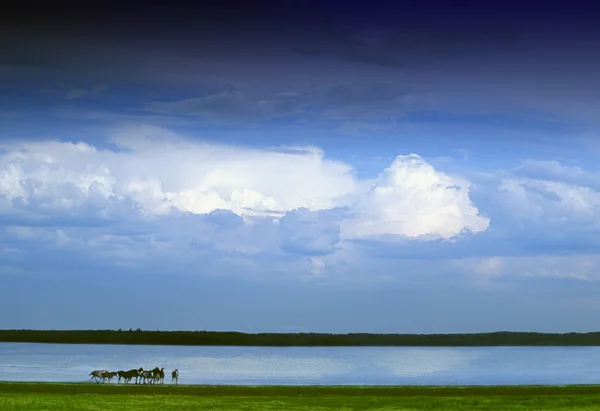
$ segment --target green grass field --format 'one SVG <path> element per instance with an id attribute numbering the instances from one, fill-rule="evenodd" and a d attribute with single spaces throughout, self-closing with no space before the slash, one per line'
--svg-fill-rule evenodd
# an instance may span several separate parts
<path id="1" fill-rule="evenodd" d="M 147 386 L 83 383 L 74 384 L 52 383 L 0 383 L 0 411 L 89 410 L 105 411 L 114 410 L 294 410 L 518 410 L 600 410 L 600 386 L 521 386 L 483 387 L 397 387 L 263 386 L 258 387 L 236 386 Z"/>

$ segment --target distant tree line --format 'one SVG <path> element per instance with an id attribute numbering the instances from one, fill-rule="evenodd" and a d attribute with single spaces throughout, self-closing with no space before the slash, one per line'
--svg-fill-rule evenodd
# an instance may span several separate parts
<path id="1" fill-rule="evenodd" d="M 464 334 L 377 334 L 361 333 L 339 334 L 313 333 L 262 333 L 252 334 L 237 332 L 195 331 L 145 331 L 139 329 L 126 331 L 118 330 L 0 330 L 0 342 L 64 343 L 75 344 L 118 344 L 141 345 L 179 345 L 202 346 L 595 346 L 600 345 L 600 332 L 584 333 L 568 333 L 500 332 Z"/>

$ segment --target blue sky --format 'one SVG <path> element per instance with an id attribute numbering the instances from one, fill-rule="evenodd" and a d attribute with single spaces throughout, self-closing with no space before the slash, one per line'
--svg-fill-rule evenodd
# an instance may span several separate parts
<path id="1" fill-rule="evenodd" d="M 116 328 L 233 330 L 251 332 L 371 332 L 416 333 L 512 330 L 563 332 L 596 330 L 600 312 L 600 224 L 600 139 L 600 59 L 594 55 L 600 34 L 583 16 L 561 12 L 540 17 L 507 13 L 402 11 L 354 7 L 339 15 L 333 7 L 307 5 L 308 14 L 294 14 L 293 7 L 242 9 L 240 15 L 203 10 L 187 13 L 169 10 L 113 19 L 110 33 L 101 27 L 111 10 L 89 22 L 84 14 L 49 12 L 51 18 L 11 19 L 0 35 L 0 193 L 0 310 L 0 328 Z"/>

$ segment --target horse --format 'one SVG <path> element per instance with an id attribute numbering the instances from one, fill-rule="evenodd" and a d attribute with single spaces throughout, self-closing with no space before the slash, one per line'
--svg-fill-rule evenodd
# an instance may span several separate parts
<path id="1" fill-rule="evenodd" d="M 164 367 L 160 369 L 157 367 L 155 367 L 152 371 L 154 383 L 164 383 L 164 375 L 165 375 L 164 371 Z"/>
<path id="2" fill-rule="evenodd" d="M 92 379 L 96 378 L 96 382 L 98 383 L 100 378 L 104 380 L 105 376 L 104 378 L 105 373 L 109 373 L 108 372 L 107 370 L 93 370 L 89 375 L 91 376 L 90 381 L 90 383 Z"/>
<path id="3" fill-rule="evenodd" d="M 143 382 L 144 384 L 149 383 L 151 384 L 154 377 L 153 371 L 146 370 L 142 370 L 139 375 L 140 375 L 140 380 L 144 379 L 143 380 Z"/>
<path id="4" fill-rule="evenodd" d="M 174 369 L 176 370 L 172 371 L 172 384 L 175 380 L 175 384 L 178 384 L 178 379 L 179 373 L 178 369 Z"/>
<path id="5" fill-rule="evenodd" d="M 139 375 L 139 374 L 143 368 L 139 368 L 141 369 L 133 369 L 126 371 L 121 370 L 117 372 L 117 374 L 119 378 L 118 382 L 120 383 L 121 379 L 122 377 L 124 381 L 124 383 L 129 383 L 134 376 L 136 379 L 136 385 Z"/>
<path id="6" fill-rule="evenodd" d="M 117 372 L 104 372 L 102 375 L 103 381 L 106 380 L 107 380 L 110 382 L 113 380 L 111 379 L 117 375 Z"/>
<path id="7" fill-rule="evenodd" d="M 123 378 L 124 382 L 125 383 L 127 379 L 127 371 L 122 370 L 118 370 L 120 371 L 117 371 L 118 381 L 116 382 L 120 383 L 121 382 L 121 378 Z"/>
<path id="8" fill-rule="evenodd" d="M 157 367 L 156 367 L 150 371 L 151 375 L 150 379 L 150 383 L 153 384 L 157 382 L 159 378 L 160 374 L 160 369 Z"/>
<path id="9" fill-rule="evenodd" d="M 132 376 L 135 377 L 135 384 L 141 383 L 142 378 L 141 374 L 143 370 L 144 371 L 143 367 L 141 367 L 139 368 L 134 370 L 130 370 L 130 373 L 134 375 Z M 131 381 L 131 376 L 130 379 Z"/>
<path id="10" fill-rule="evenodd" d="M 140 384 L 142 380 L 142 375 L 141 375 L 144 370 L 143 367 L 138 368 L 140 369 L 135 370 L 136 372 L 135 379 L 136 377 L 136 384 L 138 384 L 138 378 Z M 133 371 L 132 369 L 131 371 Z"/>

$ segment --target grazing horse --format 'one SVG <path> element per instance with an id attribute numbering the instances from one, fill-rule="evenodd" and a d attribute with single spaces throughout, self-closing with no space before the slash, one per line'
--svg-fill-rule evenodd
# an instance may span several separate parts
<path id="1" fill-rule="evenodd" d="M 172 377 L 172 384 L 175 380 L 175 384 L 179 384 L 178 383 L 179 372 L 178 369 L 176 369 L 171 373 Z"/>
<path id="2" fill-rule="evenodd" d="M 109 373 L 108 372 L 107 370 L 93 370 L 89 375 L 91 376 L 90 381 L 95 378 L 97 383 L 99 382 L 99 378 L 100 379 L 104 380 L 105 376 L 104 378 L 105 373 Z"/>

